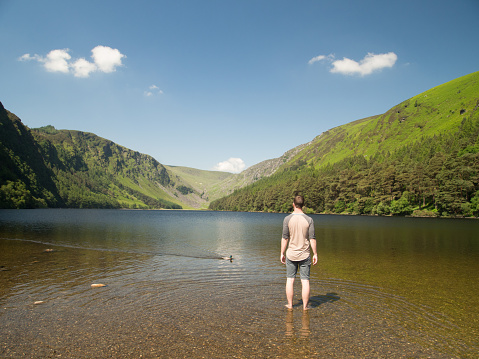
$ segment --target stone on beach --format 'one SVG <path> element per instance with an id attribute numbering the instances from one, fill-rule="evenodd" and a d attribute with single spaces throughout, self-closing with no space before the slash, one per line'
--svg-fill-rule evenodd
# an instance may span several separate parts
<path id="1" fill-rule="evenodd" d="M 91 284 L 91 288 L 95 288 L 106 287 L 106 286 L 105 284 L 97 283 L 95 284 Z"/>

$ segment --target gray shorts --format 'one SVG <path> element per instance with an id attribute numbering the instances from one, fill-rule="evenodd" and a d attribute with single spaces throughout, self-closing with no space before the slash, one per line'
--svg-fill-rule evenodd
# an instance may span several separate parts
<path id="1" fill-rule="evenodd" d="M 309 257 L 304 260 L 300 261 L 292 261 L 287 258 L 286 259 L 286 268 L 287 278 L 295 278 L 299 267 L 300 277 L 303 280 L 310 280 L 310 276 L 311 258 Z"/>

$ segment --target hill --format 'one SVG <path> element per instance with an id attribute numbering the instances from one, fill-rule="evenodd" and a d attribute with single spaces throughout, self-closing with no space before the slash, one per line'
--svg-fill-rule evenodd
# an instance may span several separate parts
<path id="1" fill-rule="evenodd" d="M 29 129 L 24 126 L 19 118 L 13 114 L 5 110 L 0 102 L 0 208 L 30 208 L 62 205 L 62 201 L 59 194 L 53 179 L 54 176 L 52 170 L 46 165 L 43 157 L 41 148 L 34 138 Z"/>
<path id="2" fill-rule="evenodd" d="M 384 114 L 359 120 L 326 131 L 301 148 L 291 159 L 282 164 L 272 176 L 261 180 L 211 204 L 209 208 L 220 210 L 289 211 L 292 193 L 297 191 L 302 192 L 307 198 L 311 212 L 374 214 L 457 215 L 478 215 L 479 189 L 479 71 L 454 80 L 413 97 L 392 108 Z"/>
<path id="3" fill-rule="evenodd" d="M 133 151 L 94 134 L 78 131 L 58 130 L 51 126 L 34 129 L 27 128 L 16 115 L 6 110 L 0 102 L 0 159 L 2 165 L 0 171 L 0 208 L 72 207 L 77 208 L 164 208 L 168 209 L 191 208 L 206 208 L 209 202 L 206 198 L 218 198 L 208 192 L 210 187 L 231 175 L 229 174 L 195 170 L 196 177 L 201 172 L 208 184 L 202 189 L 194 183 L 195 175 L 187 176 L 187 170 L 164 166 L 150 156 Z"/>
<path id="4" fill-rule="evenodd" d="M 187 184 L 187 188 L 180 188 L 183 192 L 184 195 L 191 193 L 197 194 L 194 205 L 192 204 L 195 208 L 207 208 L 211 200 L 217 199 L 226 195 L 229 194 L 228 189 L 221 185 L 224 182 L 235 177 L 234 174 L 226 172 L 201 170 L 187 167 L 177 166 L 165 166 L 177 179 L 177 180 Z M 188 203 L 188 197 L 182 200 L 186 203 Z"/>
<path id="5" fill-rule="evenodd" d="M 292 161 L 283 167 L 307 163 L 319 168 L 335 163 L 351 156 L 360 155 L 369 157 L 381 154 L 393 153 L 402 147 L 412 145 L 419 140 L 446 133 L 457 132 L 465 119 L 475 111 L 479 94 L 479 73 L 473 73 L 434 88 L 411 98 L 392 108 L 384 114 L 355 121 L 345 125 L 334 128 L 318 136 Z"/>
<path id="6" fill-rule="evenodd" d="M 250 167 L 238 174 L 232 175 L 227 177 L 223 180 L 215 185 L 217 198 L 230 194 L 236 190 L 237 190 L 254 183 L 261 179 L 270 177 L 285 163 L 286 163 L 292 159 L 308 144 L 302 144 L 286 152 L 280 157 L 263 161 Z"/>

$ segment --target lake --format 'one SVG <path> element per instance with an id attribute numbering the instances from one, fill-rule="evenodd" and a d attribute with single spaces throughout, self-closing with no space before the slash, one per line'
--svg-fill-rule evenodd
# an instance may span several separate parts
<path id="1" fill-rule="evenodd" d="M 314 215 L 319 261 L 311 273 L 311 310 L 303 312 L 299 277 L 295 284 L 294 310 L 285 310 L 285 268 L 280 262 L 280 244 L 283 214 L 194 211 L 146 211 L 49 209 L 45 210 L 0 210 L 0 357 L 135 358 L 365 358 L 477 358 L 479 354 L 479 220 L 385 217 Z M 98 289 L 91 284 L 106 284 Z"/>

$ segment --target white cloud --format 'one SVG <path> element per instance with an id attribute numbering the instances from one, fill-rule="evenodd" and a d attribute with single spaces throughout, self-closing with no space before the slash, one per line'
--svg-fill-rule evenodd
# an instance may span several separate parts
<path id="1" fill-rule="evenodd" d="M 357 74 L 363 76 L 368 75 L 376 71 L 380 71 L 384 68 L 393 67 L 397 60 L 397 56 L 394 52 L 390 52 L 385 54 L 377 54 L 369 53 L 359 62 L 357 62 L 348 58 L 344 58 L 341 60 L 337 60 L 332 62 L 333 68 L 329 71 L 333 73 L 338 73 L 348 75 L 353 75 Z"/>
<path id="2" fill-rule="evenodd" d="M 39 55 L 35 55 L 38 60 L 44 63 L 45 69 L 50 72 L 56 72 L 69 73 L 69 66 L 68 61 L 72 58 L 69 54 L 69 49 L 56 49 L 58 50 L 53 50 L 49 52 L 45 58 L 41 58 Z"/>
<path id="3" fill-rule="evenodd" d="M 50 72 L 73 73 L 75 77 L 89 77 L 90 73 L 97 71 L 108 73 L 114 72 L 118 66 L 122 66 L 122 58 L 126 57 L 125 55 L 121 54 L 119 50 L 103 46 L 97 46 L 92 51 L 92 57 L 94 62 L 90 62 L 83 58 L 72 60 L 69 49 L 56 49 L 51 51 L 44 57 L 36 54 L 32 56 L 28 54 L 23 55 L 17 60 L 22 61 L 27 61 L 34 60 L 42 63 L 45 69 Z"/>
<path id="4" fill-rule="evenodd" d="M 41 56 L 37 54 L 33 55 L 27 54 L 22 55 L 18 60 L 21 61 L 29 61 L 34 60 L 38 62 L 42 63 L 46 70 L 50 72 L 58 72 L 69 73 L 69 65 L 68 61 L 72 58 L 69 54 L 69 49 L 57 49 L 49 52 L 46 57 Z"/>
<path id="5" fill-rule="evenodd" d="M 245 164 L 243 160 L 239 158 L 230 158 L 226 161 L 220 162 L 214 166 L 213 170 L 227 172 L 238 173 L 245 169 Z"/>
<path id="6" fill-rule="evenodd" d="M 345 57 L 341 60 L 335 60 L 334 54 L 326 55 L 320 55 L 312 58 L 307 63 L 311 65 L 317 62 L 325 60 L 331 63 L 332 67 L 330 70 L 331 73 L 338 73 L 346 75 L 357 75 L 364 76 L 388 67 L 393 67 L 397 60 L 397 55 L 393 52 L 382 54 L 378 54 L 368 53 L 363 59 L 358 62 Z"/>
<path id="7" fill-rule="evenodd" d="M 97 69 L 96 65 L 82 58 L 75 61 L 72 65 L 73 70 L 75 78 L 76 77 L 89 77 L 90 73 L 96 71 Z"/>
<path id="8" fill-rule="evenodd" d="M 37 54 L 32 56 L 28 53 L 21 56 L 18 60 L 21 61 L 29 61 L 34 60 L 38 62 L 42 63 L 46 70 L 50 72 L 59 72 L 68 73 L 70 66 L 68 62 L 71 58 L 69 54 L 69 49 L 57 49 L 51 51 L 44 57 Z"/>
<path id="9" fill-rule="evenodd" d="M 92 57 L 95 63 L 99 70 L 106 73 L 110 73 L 116 71 L 116 67 L 121 66 L 122 64 L 122 58 L 127 56 L 120 53 L 119 49 L 113 49 L 109 47 L 103 46 L 96 46 L 92 51 Z"/>

